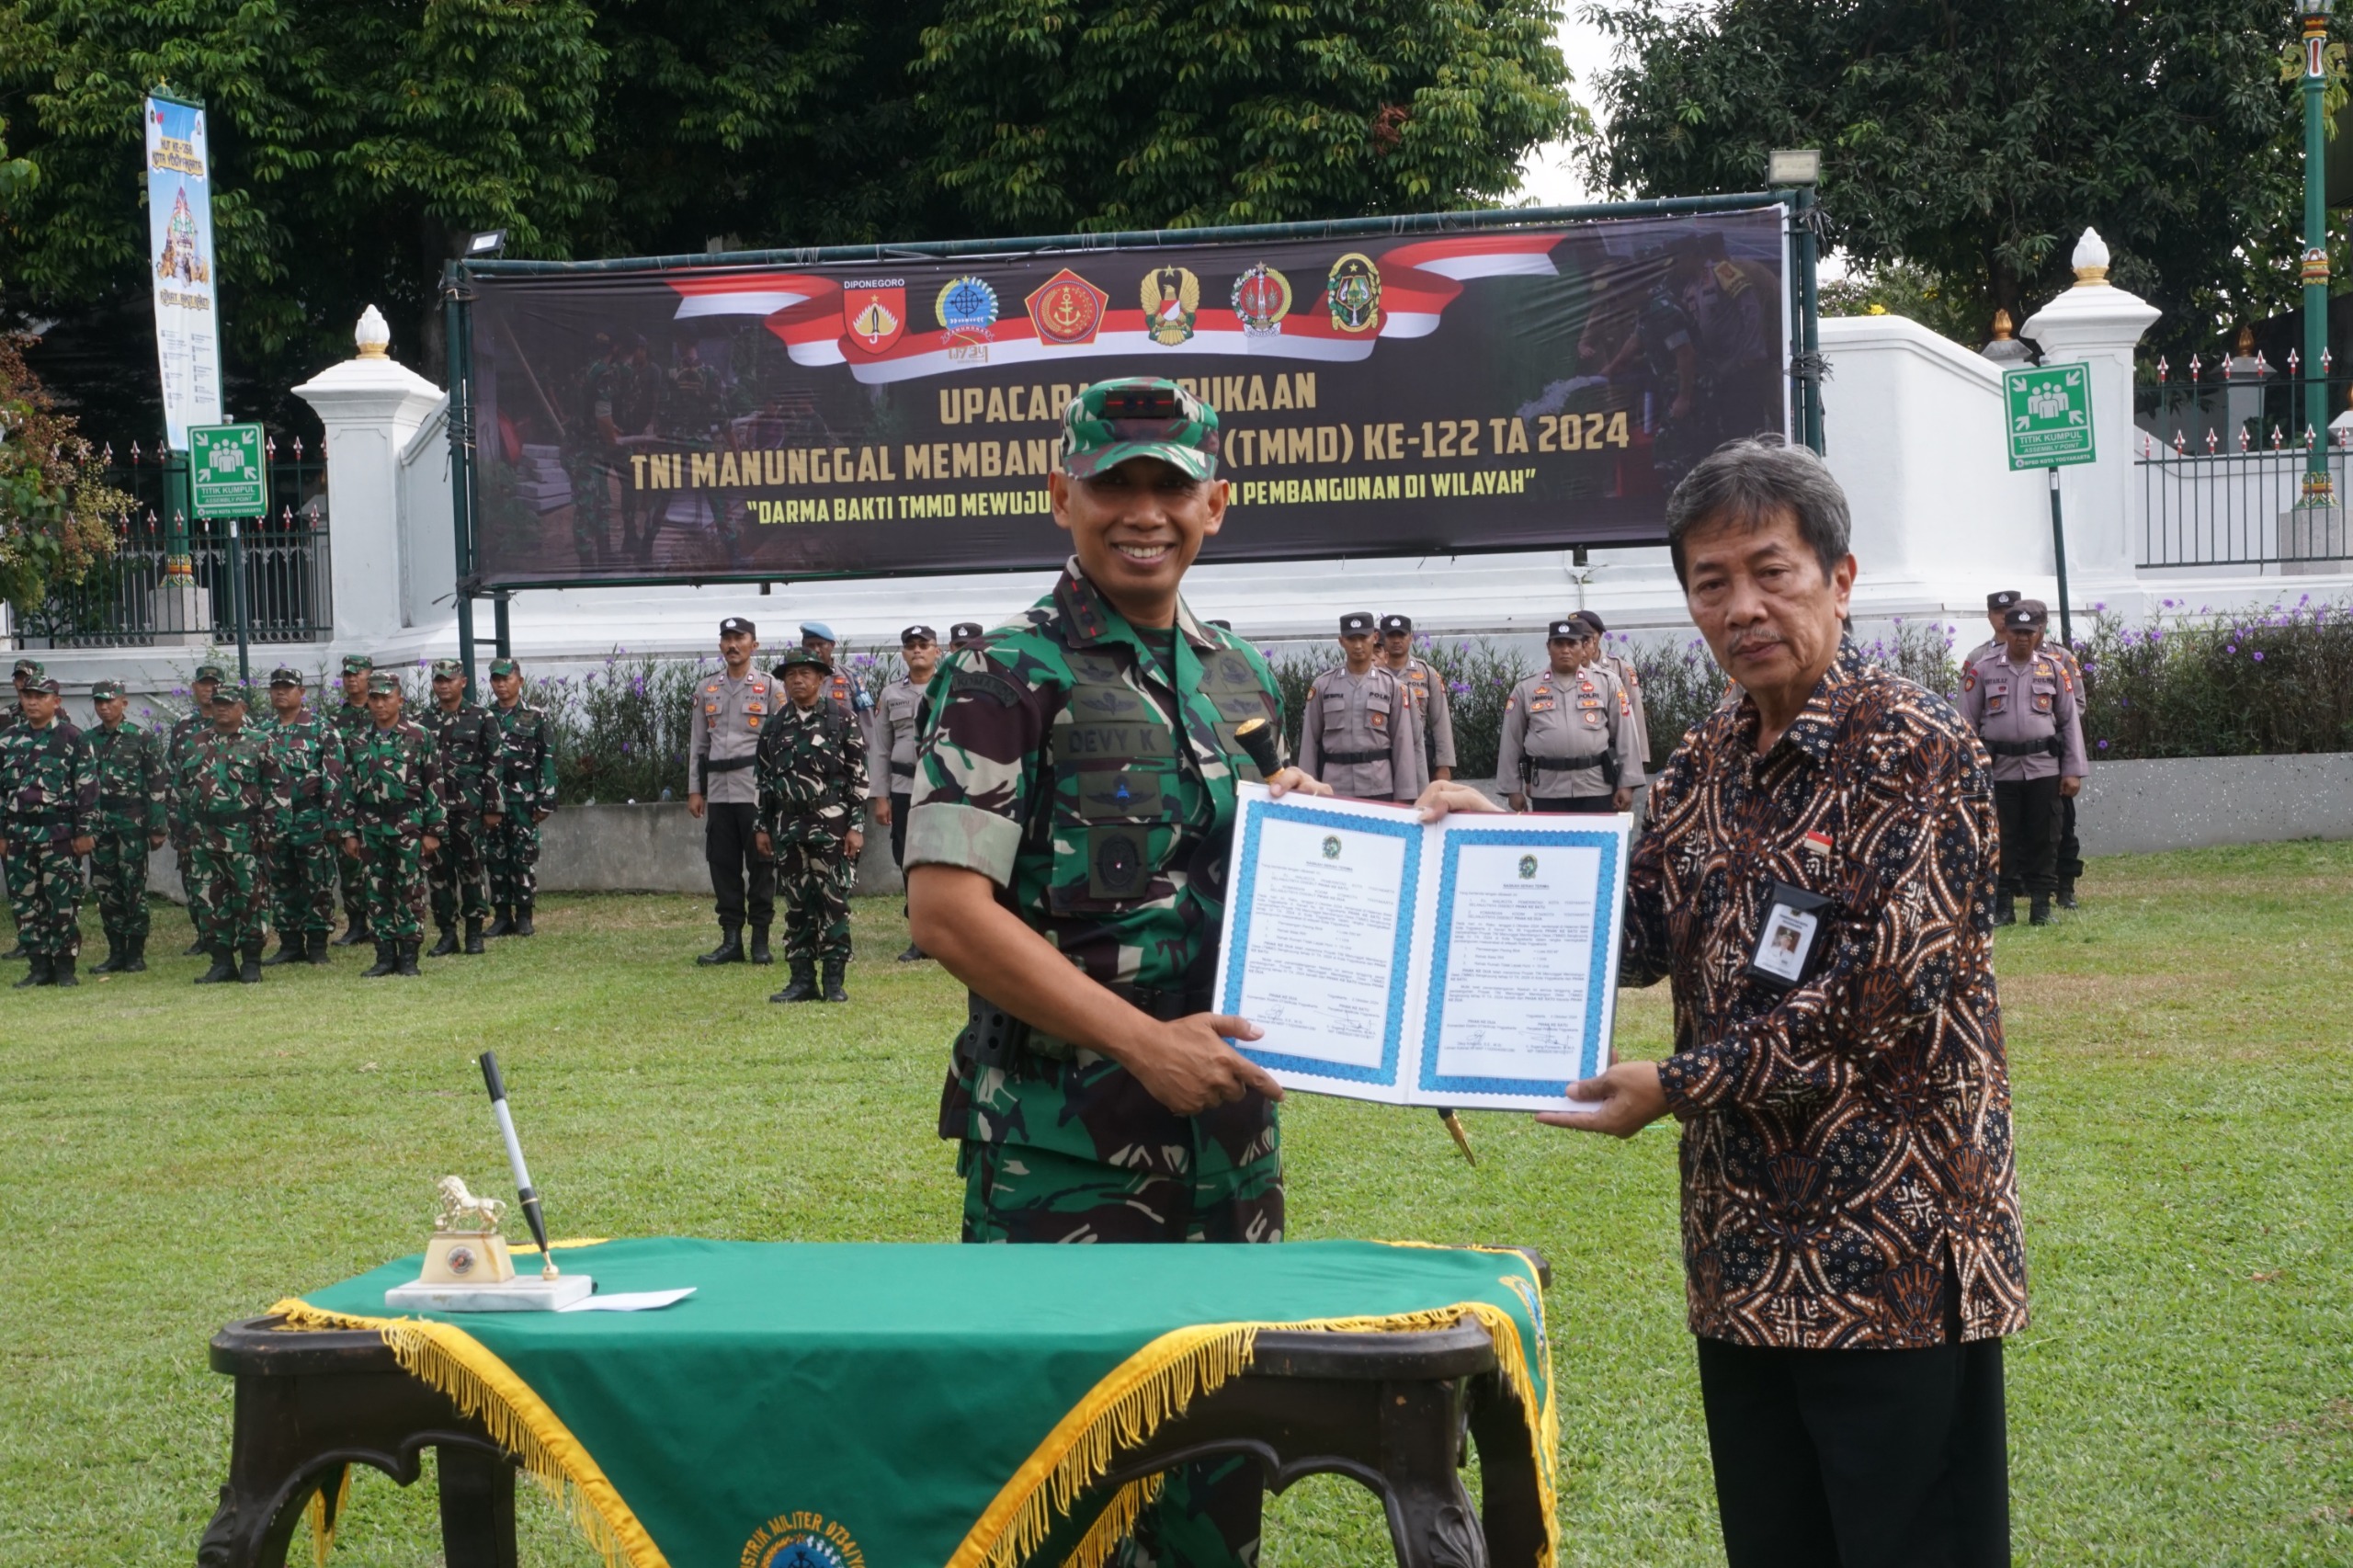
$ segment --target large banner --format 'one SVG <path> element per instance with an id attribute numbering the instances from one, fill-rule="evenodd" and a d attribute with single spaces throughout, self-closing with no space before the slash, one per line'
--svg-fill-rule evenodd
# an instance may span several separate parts
<path id="1" fill-rule="evenodd" d="M 144 102 L 144 142 L 156 335 L 168 446 L 186 451 L 188 426 L 222 424 L 222 382 L 205 111 L 194 106 L 150 95 Z"/>
<path id="2" fill-rule="evenodd" d="M 1436 553 L 1660 541 L 1665 491 L 1698 458 L 1729 437 L 1788 429 L 1785 210 L 1774 206 L 1723 213 L 1445 233 L 1058 251 L 824 266 L 480 273 L 472 278 L 471 337 L 479 449 L 476 561 L 483 585 L 976 571 L 1057 566 L 1068 551 L 1046 494 L 1064 403 L 1088 381 L 1144 374 L 1176 378 L 1219 411 L 1233 507 L 1202 559 L 1222 562 Z"/>

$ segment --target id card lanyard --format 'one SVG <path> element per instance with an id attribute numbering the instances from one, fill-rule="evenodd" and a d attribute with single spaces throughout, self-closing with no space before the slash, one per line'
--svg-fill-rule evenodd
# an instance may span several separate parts
<path id="1" fill-rule="evenodd" d="M 1778 990 L 1788 991 L 1803 983 L 1816 971 L 1819 955 L 1825 948 L 1832 899 L 1777 881 L 1771 883 L 1769 898 L 1745 974 Z"/>

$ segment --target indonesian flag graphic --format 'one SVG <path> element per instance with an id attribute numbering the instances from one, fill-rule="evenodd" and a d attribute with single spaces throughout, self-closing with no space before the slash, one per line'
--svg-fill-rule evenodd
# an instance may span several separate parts
<path id="1" fill-rule="evenodd" d="M 1086 341 L 1059 343 L 1040 337 L 1013 292 L 1013 308 L 981 333 L 950 334 L 933 321 L 924 290 L 847 289 L 821 275 L 746 269 L 670 278 L 680 298 L 676 317 L 758 316 L 801 366 L 847 364 L 856 380 L 872 385 L 972 370 L 977 362 L 1010 366 L 1114 357 L 1149 363 L 1154 358 L 1221 357 L 1350 363 L 1370 358 L 1380 339 L 1427 336 L 1468 282 L 1493 277 L 1559 275 L 1550 253 L 1565 236 L 1560 232 L 1511 231 L 1460 234 L 1406 241 L 1370 255 L 1380 275 L 1379 330 L 1352 334 L 1336 326 L 1325 300 L 1325 278 L 1293 262 L 1291 308 L 1273 331 L 1247 331 L 1229 302 L 1211 306 L 1211 296 L 1224 297 L 1229 279 L 1205 278 L 1193 335 L 1173 345 L 1155 338 L 1142 308 L 1105 308 L 1098 327 Z M 1078 257 L 1064 272 L 1111 301 L 1134 298 L 1132 267 L 1151 263 L 1150 252 L 1108 252 Z M 1234 260 L 1243 267 L 1258 259 L 1237 247 Z M 1351 242 L 1335 241 L 1334 258 Z"/>

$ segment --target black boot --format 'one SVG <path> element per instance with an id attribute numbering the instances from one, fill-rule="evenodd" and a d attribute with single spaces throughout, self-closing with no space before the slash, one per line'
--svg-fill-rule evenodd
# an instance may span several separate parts
<path id="1" fill-rule="evenodd" d="M 769 941 L 770 926 L 767 924 L 755 924 L 752 927 L 752 940 L 749 955 L 749 961 L 755 964 L 770 964 L 773 960 Z"/>
<path id="2" fill-rule="evenodd" d="M 513 934 L 528 937 L 535 934 L 532 917 L 532 903 L 527 900 L 518 903 L 515 907 Z"/>
<path id="3" fill-rule="evenodd" d="M 483 923 L 479 915 L 466 920 L 462 951 L 468 955 L 483 955 L 485 951 Z"/>
<path id="4" fill-rule="evenodd" d="M 789 983 L 783 990 L 772 994 L 769 1000 L 775 1003 L 801 1002 L 815 998 L 819 994 L 814 962 L 804 960 L 792 960 L 790 963 Z"/>
<path id="5" fill-rule="evenodd" d="M 2038 893 L 2032 896 L 2029 924 L 2038 926 L 2048 926 L 2053 923 L 2051 894 Z"/>
<path id="6" fill-rule="evenodd" d="M 22 989 L 50 984 L 53 978 L 51 959 L 46 956 L 28 953 L 28 968 L 27 974 L 14 984 L 13 988 Z"/>
<path id="7" fill-rule="evenodd" d="M 242 960 L 237 977 L 240 983 L 247 984 L 258 983 L 261 980 L 262 945 L 259 941 L 245 945 L 242 953 Z"/>
<path id="8" fill-rule="evenodd" d="M 94 974 L 107 974 L 119 971 L 123 967 L 122 956 L 126 940 L 112 930 L 105 932 L 108 952 L 104 960 L 91 967 L 90 972 Z"/>
<path id="9" fill-rule="evenodd" d="M 79 983 L 75 973 L 76 957 L 72 955 L 55 957 L 51 961 L 51 984 L 63 987 L 77 986 Z"/>
<path id="10" fill-rule="evenodd" d="M 397 945 L 397 960 L 396 972 L 402 976 L 414 977 L 420 975 L 418 966 L 418 950 L 421 944 L 421 938 L 402 939 Z"/>
<path id="11" fill-rule="evenodd" d="M 364 922 L 353 917 L 343 931 L 332 938 L 332 946 L 348 946 L 357 945 L 369 938 Z"/>
<path id="12" fill-rule="evenodd" d="M 925 961 L 927 958 L 917 944 L 911 941 L 905 950 L 898 956 L 897 961 L 904 963 Z"/>
<path id="13" fill-rule="evenodd" d="M 313 932 L 305 939 L 305 957 L 308 963 L 313 966 L 326 966 L 331 963 L 330 940 L 327 932 Z"/>
<path id="14" fill-rule="evenodd" d="M 124 973 L 144 972 L 147 967 L 142 957 L 147 937 L 142 934 L 125 937 L 126 952 L 118 971 Z"/>
<path id="15" fill-rule="evenodd" d="M 437 958 L 450 956 L 460 950 L 458 938 L 454 927 L 450 926 L 439 926 L 438 930 L 438 940 L 426 956 Z"/>
<path id="16" fill-rule="evenodd" d="M 383 977 L 395 973 L 399 967 L 397 943 L 381 940 L 374 943 L 376 962 L 363 973 L 364 977 L 372 978 Z"/>
<path id="17" fill-rule="evenodd" d="M 741 922 L 722 921 L 722 939 L 717 948 L 697 958 L 697 962 L 700 967 L 745 961 L 745 955 L 741 941 Z"/>
<path id="18" fill-rule="evenodd" d="M 212 951 L 199 936 L 184 951 L 182 956 L 187 957 L 207 956 Z"/>
<path id="19" fill-rule="evenodd" d="M 2014 926 L 2017 922 L 2014 895 L 2006 892 L 1997 892 L 1994 922 L 1996 927 Z"/>
<path id="20" fill-rule="evenodd" d="M 279 945 L 277 951 L 260 961 L 266 966 L 272 967 L 300 961 L 304 958 L 303 937 L 300 932 L 279 932 Z"/>
<path id="21" fill-rule="evenodd" d="M 847 959 L 835 958 L 824 960 L 823 967 L 823 1000 L 831 1003 L 841 1003 L 849 1000 L 843 985 Z"/>
<path id="22" fill-rule="evenodd" d="M 2073 911 L 2078 907 L 2075 881 L 2067 878 L 2059 883 L 2056 901 L 2059 908 Z"/>
<path id="23" fill-rule="evenodd" d="M 211 952 L 212 961 L 210 967 L 195 980 L 195 983 L 209 984 L 233 981 L 237 978 L 237 967 L 233 951 L 226 947 Z"/>
<path id="24" fill-rule="evenodd" d="M 494 919 L 483 934 L 485 937 L 495 938 L 515 933 L 512 905 L 500 904 L 494 906 Z"/>

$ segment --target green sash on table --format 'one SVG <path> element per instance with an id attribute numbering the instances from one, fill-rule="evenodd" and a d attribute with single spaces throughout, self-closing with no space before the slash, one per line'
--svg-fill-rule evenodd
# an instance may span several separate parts
<path id="1" fill-rule="evenodd" d="M 696 1286 L 688 1301 L 653 1312 L 485 1313 L 388 1318 L 382 1292 L 416 1278 L 415 1256 L 278 1306 L 294 1326 L 376 1328 L 406 1369 L 482 1417 L 619 1568 L 1015 1568 L 1121 1453 L 1249 1364 L 1259 1330 L 1425 1331 L 1472 1315 L 1487 1327 L 1529 1428 L 1551 1531 L 1556 1433 L 1541 1299 L 1533 1267 L 1517 1253 L 1341 1241 L 1241 1245 L 1036 1247 L 729 1243 L 663 1238 L 557 1249 L 560 1266 L 596 1276 L 600 1294 Z M 1070 1562 L 1096 1568 L 1155 1487 L 1127 1486 Z"/>

